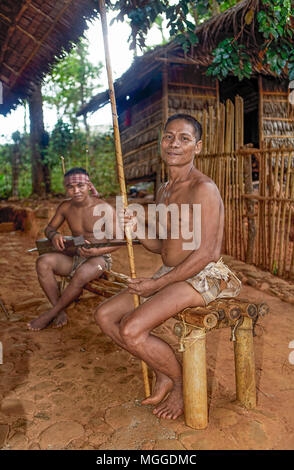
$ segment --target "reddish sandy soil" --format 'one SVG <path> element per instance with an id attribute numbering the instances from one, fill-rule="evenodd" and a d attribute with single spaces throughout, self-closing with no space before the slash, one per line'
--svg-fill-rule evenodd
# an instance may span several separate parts
<path id="1" fill-rule="evenodd" d="M 31 238 L 19 232 L 0 233 L 1 253 L 0 263 L 1 275 L 0 296 L 11 314 L 9 322 L 0 309 L 0 340 L 3 346 L 3 362 L 0 366 L 0 448 L 5 449 L 183 449 L 294 449 L 294 365 L 289 362 L 289 344 L 294 338 L 293 305 L 248 286 L 243 287 L 241 296 L 257 302 L 266 301 L 270 307 L 270 314 L 264 318 L 256 329 L 257 335 L 254 339 L 257 383 L 257 408 L 253 410 L 242 408 L 235 400 L 235 388 L 233 346 L 228 329 L 213 331 L 207 335 L 207 350 L 209 409 L 209 424 L 206 430 L 194 430 L 186 426 L 183 416 L 174 421 L 156 418 L 152 413 L 152 406 L 142 406 L 139 401 L 145 397 L 140 362 L 103 335 L 92 319 L 97 300 L 87 292 L 68 309 L 69 321 L 67 327 L 57 330 L 50 327 L 38 333 L 27 330 L 26 323 L 48 307 L 36 277 L 34 264 L 37 255 L 25 252 L 34 245 Z M 140 246 L 135 246 L 136 274 L 148 276 L 161 264 L 159 256 L 149 253 Z M 178 340 L 172 329 L 173 319 L 157 330 L 157 334 L 168 341 L 177 352 Z M 123 248 L 113 255 L 114 262 L 113 269 L 128 274 L 127 250 Z"/>

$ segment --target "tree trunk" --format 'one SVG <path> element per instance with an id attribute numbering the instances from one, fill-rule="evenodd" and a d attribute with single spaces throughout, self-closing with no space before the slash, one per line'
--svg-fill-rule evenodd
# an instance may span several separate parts
<path id="1" fill-rule="evenodd" d="M 16 142 L 13 147 L 12 152 L 12 196 L 15 197 L 19 197 L 18 181 L 19 177 L 19 171 L 20 157 L 19 146 Z"/>
<path id="2" fill-rule="evenodd" d="M 44 164 L 43 160 L 44 158 L 44 141 L 45 130 L 44 129 L 43 115 L 42 100 L 41 85 L 36 85 L 33 93 L 29 99 L 30 127 L 31 164 L 32 166 L 32 193 L 41 196 L 50 191 L 50 183 L 47 182 L 50 181 L 48 165 Z"/>

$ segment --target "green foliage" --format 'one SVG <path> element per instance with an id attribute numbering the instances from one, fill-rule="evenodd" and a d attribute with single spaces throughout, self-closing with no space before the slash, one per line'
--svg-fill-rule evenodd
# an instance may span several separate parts
<path id="1" fill-rule="evenodd" d="M 90 169 L 89 173 L 94 184 L 101 195 L 107 196 L 117 194 L 119 194 L 120 190 L 117 177 L 116 168 L 116 162 L 113 133 L 107 133 L 105 134 L 98 134 L 92 138 L 93 155 L 90 159 Z"/>
<path id="2" fill-rule="evenodd" d="M 78 129 L 74 129 L 71 125 L 58 121 L 50 136 L 50 142 L 44 158 L 50 169 L 51 177 L 51 184 L 52 192 L 56 194 L 64 194 L 62 163 L 60 158 L 61 154 L 64 158 L 66 170 L 76 166 L 87 168 L 92 181 L 101 195 L 105 197 L 119 193 L 119 186 L 117 181 L 114 142 L 112 133 L 103 134 L 99 133 L 91 136 L 88 141 L 86 133 Z M 17 142 L 19 146 L 20 160 L 19 185 L 19 197 L 29 197 L 32 191 L 29 135 L 21 135 L 19 132 L 14 134 L 14 138 Z M 0 145 L 0 198 L 9 198 L 12 194 L 12 153 L 15 143 Z M 87 142 L 89 142 L 89 152 L 87 152 Z"/>
<path id="3" fill-rule="evenodd" d="M 20 158 L 19 167 L 19 185 L 18 183 L 20 197 L 28 197 L 31 193 L 32 190 L 31 175 L 30 148 L 29 143 L 29 135 L 25 134 L 21 135 L 19 131 L 12 134 L 13 144 L 8 144 L 0 145 L 0 198 L 9 198 L 12 194 L 12 154 L 14 145 L 18 145 Z"/>
<path id="4" fill-rule="evenodd" d="M 249 78 L 252 72 L 252 67 L 249 55 L 247 54 L 245 46 L 241 45 L 237 45 L 233 38 L 227 38 L 219 44 L 217 48 L 213 52 L 214 59 L 212 65 L 208 69 L 208 74 L 223 79 L 230 73 L 234 70 L 234 74 L 238 76 L 239 80 L 242 80 L 244 77 Z"/>
<path id="5" fill-rule="evenodd" d="M 131 42 L 131 48 L 135 48 L 136 42 L 142 49 L 145 45 L 145 38 L 148 31 L 159 15 L 167 20 L 170 36 L 180 43 L 187 54 L 191 46 L 197 44 L 198 40 L 195 30 L 196 25 L 201 23 L 217 13 L 222 12 L 238 3 L 238 0 L 179 0 L 171 4 L 168 0 L 117 0 L 107 2 L 114 10 L 118 10 L 117 19 L 123 21 L 128 17 L 132 29 Z M 250 8 L 242 19 L 241 31 L 253 21 L 257 22 L 259 35 L 258 56 L 261 65 L 269 65 L 272 71 L 278 75 L 284 71 L 288 70 L 290 80 L 294 80 L 293 24 L 294 3 L 289 0 L 259 0 L 252 3 Z M 221 79 L 225 78 L 229 73 L 236 76 L 240 79 L 250 77 L 252 73 L 252 57 L 240 41 L 241 34 L 221 41 L 212 53 L 213 61 L 207 73 Z"/>
<path id="6" fill-rule="evenodd" d="M 76 116 L 77 111 L 86 101 L 90 99 L 100 86 L 98 81 L 102 67 L 102 63 L 95 67 L 88 59 L 88 44 L 84 39 L 67 55 L 56 64 L 47 78 L 43 87 L 42 92 L 44 101 L 56 109 L 57 115 L 59 119 L 68 120 L 74 128 L 77 124 L 78 119 Z"/>

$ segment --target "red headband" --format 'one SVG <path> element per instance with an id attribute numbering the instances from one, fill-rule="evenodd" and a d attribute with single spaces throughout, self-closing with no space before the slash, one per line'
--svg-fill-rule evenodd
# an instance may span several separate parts
<path id="1" fill-rule="evenodd" d="M 99 194 L 93 184 L 90 180 L 88 176 L 88 175 L 80 173 L 76 174 L 71 174 L 64 177 L 64 183 L 65 185 L 81 183 L 85 184 L 89 184 L 90 188 L 90 190 L 93 196 L 99 196 Z"/>

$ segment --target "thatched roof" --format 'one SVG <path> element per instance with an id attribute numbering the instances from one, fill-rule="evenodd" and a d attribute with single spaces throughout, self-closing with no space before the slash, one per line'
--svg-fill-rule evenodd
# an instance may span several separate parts
<path id="1" fill-rule="evenodd" d="M 229 37 L 234 37 L 239 34 L 240 39 L 245 46 L 252 59 L 254 73 L 275 76 L 266 66 L 261 66 L 257 59 L 257 46 L 262 40 L 258 32 L 256 22 L 256 17 L 259 7 L 259 0 L 243 0 L 233 7 L 220 14 L 213 17 L 196 28 L 196 33 L 199 39 L 199 43 L 191 49 L 186 55 L 182 48 L 176 41 L 172 41 L 166 45 L 162 46 L 158 46 L 143 55 L 136 58 L 131 66 L 115 83 L 115 89 L 118 105 L 123 101 L 126 96 L 137 90 L 145 88 L 154 75 L 154 73 L 160 69 L 164 61 L 175 63 L 192 64 L 205 67 L 209 66 L 213 60 L 212 51 L 217 45 L 222 40 Z M 96 95 L 86 104 L 79 110 L 78 115 L 94 112 L 105 105 L 109 100 L 109 95 L 108 90 Z M 244 19 L 248 11 L 256 6 L 255 16 L 250 24 L 244 26 Z"/>
<path id="2" fill-rule="evenodd" d="M 0 104 L 0 113 L 5 114 L 17 106 L 19 100 L 28 96 L 32 90 L 34 83 L 40 82 L 50 69 L 56 59 L 72 48 L 82 35 L 87 26 L 86 21 L 97 16 L 97 2 L 90 0 L 2 0 L 0 4 L 0 79 L 3 85 L 3 104 Z"/>

